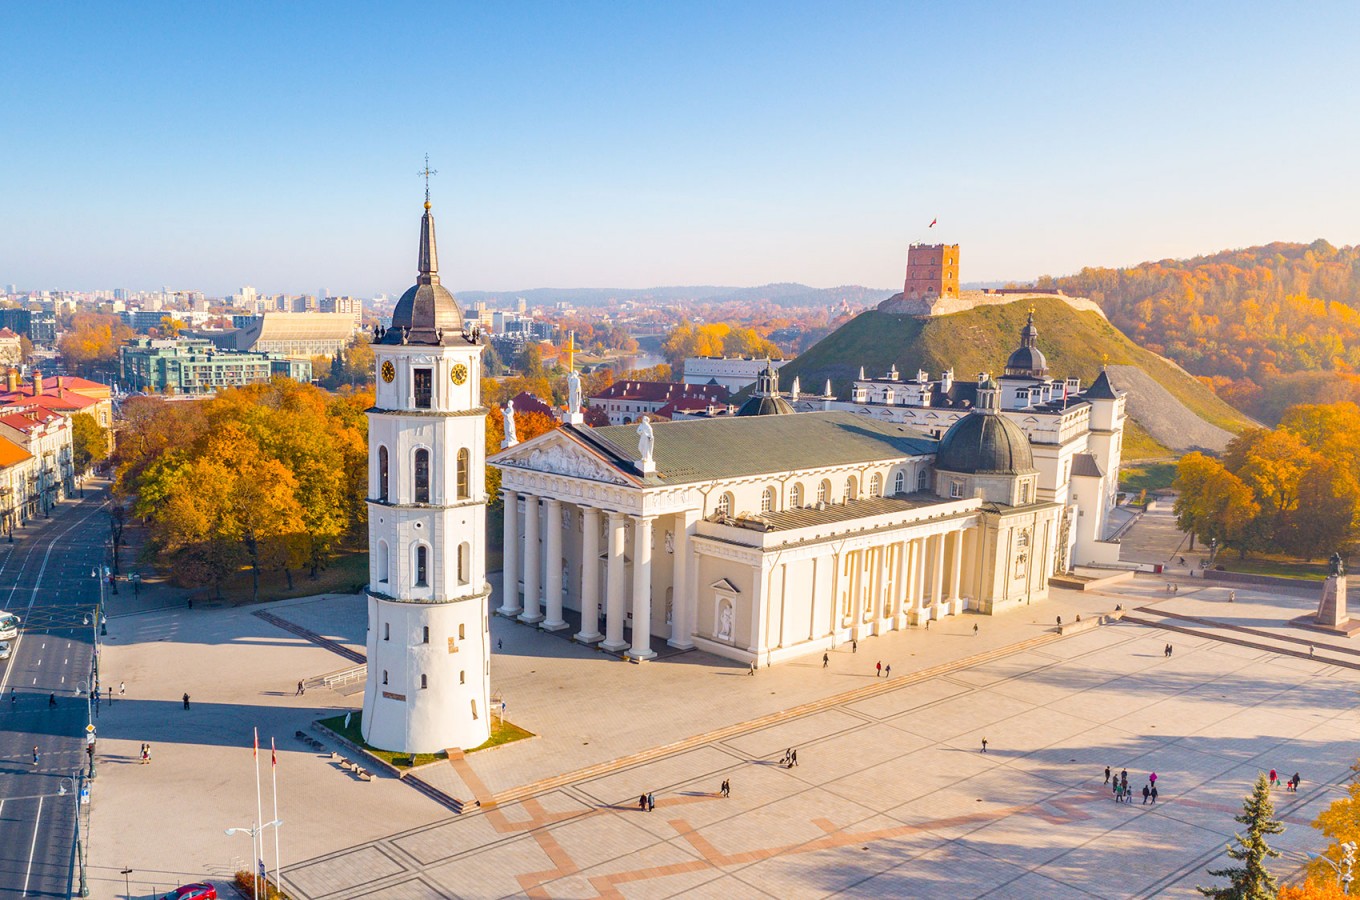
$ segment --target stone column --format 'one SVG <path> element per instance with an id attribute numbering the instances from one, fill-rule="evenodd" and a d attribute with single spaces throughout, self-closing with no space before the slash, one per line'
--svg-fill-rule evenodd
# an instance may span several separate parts
<path id="1" fill-rule="evenodd" d="M 599 646 L 613 653 L 627 648 L 629 644 L 624 640 L 625 598 L 624 574 L 625 570 L 625 516 L 621 513 L 609 512 L 607 528 L 607 598 L 606 602 L 607 624 L 606 640 Z"/>
<path id="2" fill-rule="evenodd" d="M 933 550 L 931 554 L 931 581 L 930 598 L 933 605 L 932 617 L 936 619 L 942 618 L 946 613 L 946 607 L 944 603 L 944 595 L 945 539 L 946 535 L 942 533 L 932 536 Z"/>
<path id="3" fill-rule="evenodd" d="M 951 614 L 957 615 L 963 612 L 963 602 L 961 595 L 962 560 L 964 548 L 964 531 L 957 530 L 952 533 L 952 565 L 950 583 L 949 605 Z"/>
<path id="4" fill-rule="evenodd" d="M 542 568 L 540 560 L 539 545 L 540 514 L 538 497 L 525 494 L 524 598 L 523 602 L 524 612 L 517 618 L 523 622 L 533 625 L 544 620 L 540 610 L 540 581 Z"/>
<path id="5" fill-rule="evenodd" d="M 518 615 L 522 610 L 519 591 L 520 570 L 519 557 L 519 517 L 517 492 L 504 489 L 504 523 L 503 538 L 504 542 L 502 582 L 502 604 L 497 611 L 501 616 L 512 617 Z"/>
<path id="6" fill-rule="evenodd" d="M 927 600 L 925 578 L 928 561 L 928 538 L 913 539 L 913 611 L 914 621 L 918 624 L 930 618 L 930 612 Z"/>
<path id="7" fill-rule="evenodd" d="M 563 619 L 562 534 L 562 506 L 560 501 L 550 497 L 546 502 L 545 529 L 545 603 L 547 614 L 542 626 L 545 630 L 556 631 L 569 627 Z"/>
<path id="8" fill-rule="evenodd" d="M 599 632 L 599 564 L 600 548 L 599 509 L 584 506 L 583 511 L 581 612 L 582 618 L 581 631 L 574 636 L 575 640 L 584 643 L 593 643 L 601 640 L 602 636 Z"/>
<path id="9" fill-rule="evenodd" d="M 688 531 L 696 515 L 693 511 L 685 511 L 674 516 L 675 528 L 673 543 L 672 608 L 671 634 L 667 644 L 678 649 L 693 649 L 692 635 L 697 627 L 697 588 L 691 584 L 691 552 Z"/>
<path id="10" fill-rule="evenodd" d="M 639 515 L 634 521 L 635 538 L 633 572 L 633 640 L 629 656 L 636 660 L 650 659 L 656 655 L 650 648 L 651 606 L 651 551 L 653 518 Z"/>

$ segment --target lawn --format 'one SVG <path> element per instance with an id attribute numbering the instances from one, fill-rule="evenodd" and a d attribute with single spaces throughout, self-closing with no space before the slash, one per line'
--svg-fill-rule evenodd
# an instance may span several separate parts
<path id="1" fill-rule="evenodd" d="M 1130 494 L 1136 494 L 1144 490 L 1150 493 L 1170 488 L 1176 477 L 1177 465 L 1176 460 L 1148 460 L 1121 465 L 1119 489 Z"/>
<path id="2" fill-rule="evenodd" d="M 345 715 L 320 720 L 319 724 L 365 750 L 369 754 L 379 758 L 398 769 L 408 769 L 447 759 L 447 753 L 442 751 L 434 754 L 417 754 L 413 757 L 406 753 L 382 750 L 372 747 L 364 742 L 361 729 L 362 710 L 351 712 L 349 728 L 345 727 Z"/>
<path id="3" fill-rule="evenodd" d="M 536 735 L 509 722 L 498 719 L 493 719 L 493 725 L 490 738 L 487 742 L 467 752 L 475 752 L 532 737 Z"/>
<path id="4" fill-rule="evenodd" d="M 1329 572 L 1329 566 L 1326 561 L 1306 562 L 1283 556 L 1251 556 L 1245 559 L 1238 559 L 1235 554 L 1218 554 L 1215 565 L 1222 565 L 1225 571 L 1244 574 L 1269 576 L 1317 581 L 1325 580 Z"/>
<path id="5" fill-rule="evenodd" d="M 284 573 L 280 571 L 261 571 L 260 576 L 259 601 L 268 601 L 330 593 L 358 593 L 369 581 L 369 557 L 366 551 L 351 550 L 338 552 L 313 580 L 306 569 L 293 570 L 291 588 Z M 232 605 L 252 602 L 252 580 L 250 570 L 244 569 L 222 584 L 222 601 Z M 193 600 L 211 602 L 217 600 L 214 587 L 209 586 L 196 589 L 191 595 Z"/>

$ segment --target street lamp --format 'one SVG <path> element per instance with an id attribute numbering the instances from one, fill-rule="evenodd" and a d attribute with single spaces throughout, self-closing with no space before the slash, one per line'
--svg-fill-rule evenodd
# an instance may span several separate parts
<path id="1" fill-rule="evenodd" d="M 281 820 L 276 820 L 256 826 L 229 828 L 225 829 L 225 834 L 229 836 L 241 833 L 248 833 L 252 840 L 252 849 L 255 859 L 252 863 L 252 872 L 258 873 L 257 865 L 262 862 L 262 833 L 264 829 L 272 826 L 276 828 L 283 824 Z M 253 894 L 255 900 L 259 899 L 259 875 L 255 874 L 252 878 Z"/>
<path id="2" fill-rule="evenodd" d="M 58 796 L 64 796 L 68 793 L 73 793 L 75 797 L 75 848 L 77 860 L 79 867 L 79 896 L 84 897 L 89 897 L 87 878 L 86 857 L 82 847 L 82 839 L 80 829 L 80 813 L 81 793 L 77 784 L 79 774 L 78 770 L 72 776 L 60 778 Z M 71 784 L 71 791 L 67 791 L 67 783 Z"/>
<path id="3" fill-rule="evenodd" d="M 1324 862 L 1336 873 L 1337 885 L 1342 888 L 1342 894 L 1350 894 L 1349 888 L 1354 878 L 1352 870 L 1356 860 L 1357 842 L 1351 841 L 1340 844 L 1342 855 L 1341 862 L 1343 869 L 1327 857 L 1309 852 L 1305 854 L 1312 860 Z"/>

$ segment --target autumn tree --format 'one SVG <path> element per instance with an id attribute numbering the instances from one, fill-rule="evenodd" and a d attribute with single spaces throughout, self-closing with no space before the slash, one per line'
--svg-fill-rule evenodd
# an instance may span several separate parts
<path id="1" fill-rule="evenodd" d="M 109 455 L 108 430 L 100 425 L 94 417 L 87 413 L 76 413 L 71 416 L 72 438 L 72 451 L 74 467 L 77 472 L 84 472 L 94 463 L 101 461 Z"/>
<path id="2" fill-rule="evenodd" d="M 1311 825 L 1331 841 L 1322 855 L 1333 864 L 1343 866 L 1344 849 L 1342 845 L 1348 843 L 1360 843 L 1360 760 L 1351 765 L 1352 776 L 1346 786 L 1346 795 L 1335 800 L 1319 813 Z M 1330 881 L 1335 871 L 1325 862 L 1315 859 L 1309 867 L 1310 878 L 1323 882 Z"/>
<path id="3" fill-rule="evenodd" d="M 1197 452 L 1193 452 L 1180 459 L 1175 486 L 1178 493 L 1174 509 L 1179 529 L 1195 536 L 1207 544 L 1214 540 L 1222 546 L 1234 548 L 1244 552 L 1252 547 L 1255 534 L 1253 527 L 1261 510 L 1249 488 L 1235 475 L 1216 460 Z"/>
<path id="4" fill-rule="evenodd" d="M 1244 801 L 1242 814 L 1234 817 L 1235 821 L 1247 827 L 1245 833 L 1235 835 L 1236 846 L 1228 844 L 1226 850 L 1228 857 L 1243 864 L 1208 870 L 1208 874 L 1217 878 L 1228 878 L 1228 887 L 1197 888 L 1202 895 L 1219 900 L 1274 900 L 1278 890 L 1275 879 L 1265 867 L 1266 860 L 1281 855 L 1267 844 L 1267 836 L 1283 833 L 1284 825 L 1275 819 L 1269 784 L 1265 773 L 1258 773 L 1252 792 Z"/>
<path id="5" fill-rule="evenodd" d="M 117 361 L 119 349 L 123 343 L 135 337 L 135 332 L 116 316 L 93 313 L 76 313 L 72 318 L 71 325 L 63 334 L 58 346 L 61 357 L 67 367 L 88 374 L 99 368 L 111 368 Z"/>
<path id="6" fill-rule="evenodd" d="M 561 421 L 543 413 L 515 410 L 516 439 L 522 443 L 530 440 L 561 426 Z M 485 439 L 485 450 L 487 458 L 502 451 L 501 444 L 505 437 L 503 409 L 492 405 L 486 416 Z M 502 502 L 500 495 L 501 473 L 496 467 L 488 465 L 486 469 L 486 488 L 488 504 L 497 508 Z"/>

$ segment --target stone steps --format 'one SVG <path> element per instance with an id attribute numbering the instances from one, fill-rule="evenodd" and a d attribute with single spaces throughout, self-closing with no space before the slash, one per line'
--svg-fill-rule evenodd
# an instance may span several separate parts
<path id="1" fill-rule="evenodd" d="M 898 689 L 947 673 L 975 666 L 1060 639 L 1064 636 L 1055 630 L 1041 635 L 961 659 L 939 664 L 905 675 L 889 679 L 735 724 L 605 762 L 505 790 L 494 795 L 496 806 L 511 803 L 543 792 L 658 759 L 714 742 Z"/>
<path id="2" fill-rule="evenodd" d="M 1209 627 L 1226 631 L 1237 631 L 1241 627 L 1227 626 L 1207 620 L 1198 620 L 1208 625 L 1199 627 L 1177 624 L 1164 618 L 1159 620 L 1143 615 L 1125 614 L 1124 621 L 1230 644 L 1302 659 L 1308 659 L 1327 664 L 1360 671 L 1360 662 L 1337 658 L 1327 655 L 1327 651 L 1334 649 L 1324 644 L 1318 648 L 1321 652 L 1314 655 L 1286 646 L 1266 643 L 1262 640 L 1248 640 L 1229 634 L 1214 633 Z M 1268 640 L 1287 640 L 1267 635 Z M 1248 630 L 1247 634 L 1259 634 Z M 1150 610 L 1155 615 L 1164 615 Z"/>
<path id="3" fill-rule="evenodd" d="M 303 638 L 310 642 L 339 655 L 356 663 L 366 663 L 365 655 L 267 611 L 254 611 L 253 615 L 267 622 Z"/>

